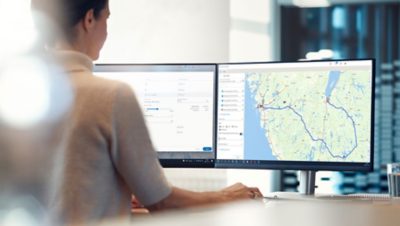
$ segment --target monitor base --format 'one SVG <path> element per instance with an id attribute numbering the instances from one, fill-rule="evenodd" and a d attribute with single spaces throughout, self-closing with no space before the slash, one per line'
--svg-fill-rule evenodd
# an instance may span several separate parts
<path id="1" fill-rule="evenodd" d="M 294 200 L 308 199 L 315 196 L 315 192 L 316 184 L 315 185 L 316 173 L 318 171 L 308 171 L 303 170 L 299 171 L 299 192 L 276 192 L 270 193 L 266 196 L 264 197 L 271 199 L 292 199 L 290 200 L 296 199 Z"/>
<path id="2" fill-rule="evenodd" d="M 273 192 L 265 195 L 264 198 L 268 199 L 279 200 L 310 200 L 310 198 L 314 198 L 314 196 L 301 194 L 298 192 Z"/>

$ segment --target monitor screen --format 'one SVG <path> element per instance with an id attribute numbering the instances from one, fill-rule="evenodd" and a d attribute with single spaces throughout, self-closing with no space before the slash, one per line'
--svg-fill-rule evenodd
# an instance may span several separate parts
<path id="1" fill-rule="evenodd" d="M 214 135 L 215 115 L 216 65 L 210 64 L 195 64 L 191 65 L 183 64 L 178 65 L 168 64 L 124 65 L 104 65 L 95 65 L 94 74 L 101 77 L 114 80 L 118 80 L 126 83 L 132 88 L 141 106 L 152 141 L 158 153 L 161 164 L 165 167 L 214 167 L 215 154 Z"/>
<path id="2" fill-rule="evenodd" d="M 216 146 L 217 148 L 216 167 L 229 168 L 258 168 L 304 170 L 365 171 L 372 170 L 373 162 L 374 90 L 375 76 L 373 59 L 361 60 L 314 61 L 267 63 L 242 63 L 220 64 L 218 68 L 218 90 Z"/>

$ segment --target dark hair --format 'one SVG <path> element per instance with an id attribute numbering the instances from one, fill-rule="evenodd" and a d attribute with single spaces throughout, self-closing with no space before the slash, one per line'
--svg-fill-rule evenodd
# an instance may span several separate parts
<path id="1" fill-rule="evenodd" d="M 76 24 L 84 18 L 86 14 L 89 10 L 93 9 L 94 13 L 94 17 L 97 19 L 100 15 L 101 11 L 107 6 L 108 0 L 32 0 L 31 5 L 32 9 L 36 10 L 44 14 L 60 31 L 66 37 L 68 41 L 72 41 L 75 37 L 74 29 L 73 29 Z"/>
<path id="2" fill-rule="evenodd" d="M 83 19 L 86 14 L 90 9 L 94 9 L 94 15 L 96 19 L 99 17 L 101 11 L 105 8 L 107 1 L 108 0 L 61 0 L 63 3 L 66 15 L 65 15 L 67 20 L 65 20 L 66 24 L 64 25 L 71 27 L 72 27 L 78 23 L 81 19 Z"/>

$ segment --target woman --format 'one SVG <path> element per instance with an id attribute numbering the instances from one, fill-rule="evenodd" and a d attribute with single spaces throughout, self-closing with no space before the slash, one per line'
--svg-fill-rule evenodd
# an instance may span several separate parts
<path id="1" fill-rule="evenodd" d="M 80 222 L 95 221 L 110 217 L 129 216 L 130 212 L 131 193 L 147 208 L 151 211 L 170 208 L 179 208 L 251 198 L 261 194 L 257 188 L 250 188 L 238 183 L 221 191 L 211 192 L 192 192 L 172 186 L 168 183 L 159 164 L 156 153 L 151 143 L 140 108 L 131 89 L 125 84 L 92 76 L 92 61 L 98 59 L 100 51 L 107 37 L 107 20 L 110 15 L 108 0 L 32 0 L 32 8 L 46 15 L 60 32 L 47 43 L 52 53 L 65 69 L 75 90 L 76 99 L 72 110 L 68 128 L 69 137 L 64 155 L 64 177 L 60 179 L 62 184 L 62 188 L 54 205 L 62 222 Z M 58 3 L 62 10 L 52 7 L 51 3 Z"/>

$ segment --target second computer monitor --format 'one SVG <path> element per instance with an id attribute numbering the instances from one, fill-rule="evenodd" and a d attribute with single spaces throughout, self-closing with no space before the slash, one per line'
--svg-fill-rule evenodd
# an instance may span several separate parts
<path id="1" fill-rule="evenodd" d="M 147 126 L 148 126 L 151 138 L 159 157 L 161 164 L 165 167 L 214 167 L 215 152 L 214 141 L 215 106 L 216 65 L 212 64 L 138 64 L 122 65 L 118 64 L 110 65 L 95 65 L 94 74 L 104 78 L 121 81 L 127 83 L 135 93 L 143 112 Z"/>
<path id="2" fill-rule="evenodd" d="M 342 61 L 329 61 L 281 63 L 255 63 L 223 64 L 219 65 L 218 86 L 217 143 L 217 150 L 216 167 L 241 168 L 291 169 L 296 170 L 359 170 L 364 171 L 371 170 L 373 165 L 374 87 L 374 60 L 344 60 Z"/>

